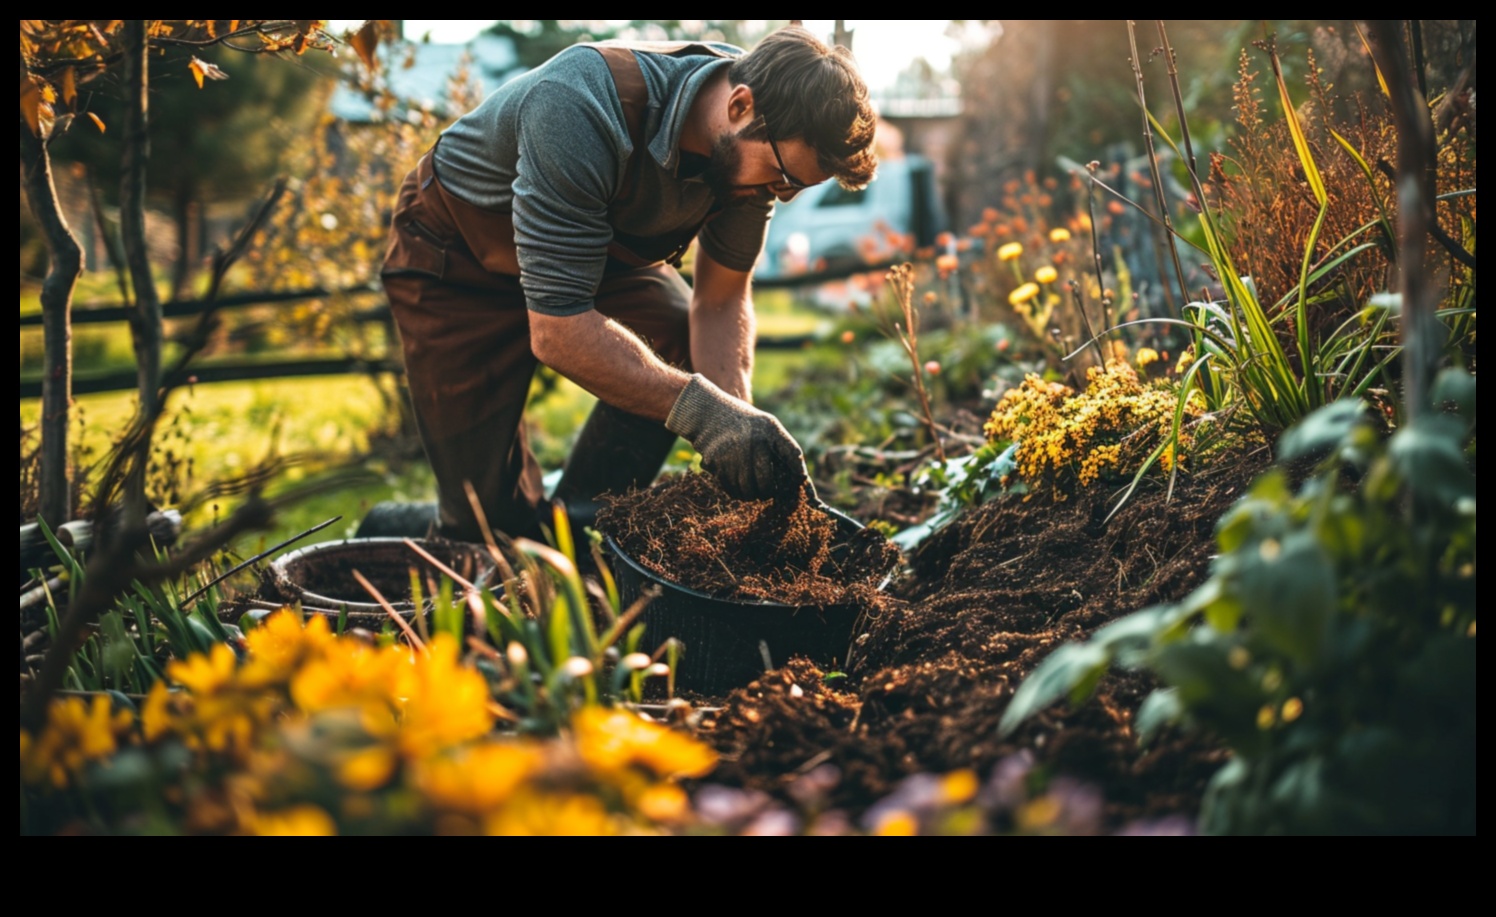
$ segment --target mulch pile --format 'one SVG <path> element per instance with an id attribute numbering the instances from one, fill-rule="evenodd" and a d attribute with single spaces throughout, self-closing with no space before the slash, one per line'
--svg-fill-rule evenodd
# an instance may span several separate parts
<path id="1" fill-rule="evenodd" d="M 997 725 L 1016 687 L 1051 650 L 1134 610 L 1181 598 L 1203 581 L 1215 549 L 1214 525 L 1264 466 L 1264 457 L 1181 480 L 1170 502 L 1162 492 L 1138 493 L 1107 523 L 1112 504 L 1098 487 L 1056 505 L 1005 499 L 971 511 L 927 542 L 913 559 L 913 576 L 856 640 L 849 677 L 826 682 L 823 672 L 802 660 L 771 672 L 727 698 L 722 711 L 706 721 L 704 734 L 725 756 L 712 780 L 780 793 L 798 774 L 825 762 L 842 772 L 832 803 L 857 811 L 888 793 L 907 774 L 971 768 L 984 775 L 1001 759 L 1028 748 L 1046 771 L 1097 785 L 1107 800 L 1106 818 L 1114 826 L 1135 818 L 1197 812 L 1205 785 L 1224 760 L 1224 752 L 1201 738 L 1168 733 L 1141 749 L 1130 726 L 1137 708 L 1154 686 L 1143 675 L 1114 672 L 1104 678 L 1094 697 L 1074 711 L 1056 707 L 1033 718 L 1005 740 L 998 737 Z"/>
<path id="2" fill-rule="evenodd" d="M 597 518 L 598 529 L 609 534 L 637 562 L 668 580 L 720 598 L 770 601 L 799 606 L 824 606 L 876 600 L 878 585 L 898 561 L 898 551 L 878 531 L 845 527 L 800 494 L 798 501 L 739 501 L 727 495 L 709 474 L 689 474 L 667 479 L 650 488 L 607 499 Z"/>

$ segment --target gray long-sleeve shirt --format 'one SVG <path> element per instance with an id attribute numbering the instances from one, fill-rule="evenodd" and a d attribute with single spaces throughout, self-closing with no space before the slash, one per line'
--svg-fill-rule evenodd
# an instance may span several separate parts
<path id="1" fill-rule="evenodd" d="M 680 177 L 679 139 L 697 92 L 732 61 L 705 55 L 675 57 L 636 52 L 648 89 L 649 103 L 644 126 L 647 150 L 634 151 L 607 62 L 594 50 L 575 46 L 503 86 L 443 133 L 435 154 L 436 173 L 448 192 L 478 207 L 513 214 L 522 285 L 529 309 L 558 316 L 589 311 L 607 260 L 606 248 L 615 233 L 607 209 L 621 185 L 631 155 L 648 157 L 637 172 L 641 192 L 659 205 L 634 216 L 639 225 L 617 226 L 619 232 L 648 237 L 700 223 L 715 203 L 710 189 L 697 177 Z M 701 248 L 730 270 L 751 271 L 762 246 L 773 204 L 768 198 L 729 206 L 706 224 L 699 237 Z M 742 51 L 727 44 L 718 46 L 735 55 Z"/>

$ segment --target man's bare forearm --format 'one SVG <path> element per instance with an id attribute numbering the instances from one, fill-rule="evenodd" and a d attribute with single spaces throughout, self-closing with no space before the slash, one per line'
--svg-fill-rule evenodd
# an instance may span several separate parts
<path id="1" fill-rule="evenodd" d="M 603 401 L 625 411 L 663 422 L 689 379 L 686 373 L 665 363 L 629 329 L 593 310 L 577 315 L 558 317 L 531 312 L 531 347 L 538 359 Z"/>
<path id="2" fill-rule="evenodd" d="M 730 394 L 750 402 L 756 336 L 756 324 L 747 274 L 729 270 L 698 250 L 690 318 L 690 344 L 693 368 Z"/>

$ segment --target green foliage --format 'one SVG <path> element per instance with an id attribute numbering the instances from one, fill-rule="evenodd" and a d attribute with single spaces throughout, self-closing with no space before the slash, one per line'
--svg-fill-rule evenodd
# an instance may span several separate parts
<path id="1" fill-rule="evenodd" d="M 1356 403 L 1338 402 L 1312 414 L 1280 442 L 1280 458 L 1289 462 L 1328 452 L 1315 474 L 1294 491 L 1282 469 L 1267 473 L 1218 525 L 1220 552 L 1208 580 L 1179 604 L 1147 609 L 1103 627 L 1087 642 L 1053 652 L 1020 687 L 1002 720 L 1005 732 L 1059 699 L 1082 700 L 1111 664 L 1150 669 L 1166 686 L 1139 711 L 1138 729 L 1146 738 L 1167 722 L 1179 722 L 1223 738 L 1236 757 L 1212 779 L 1202 817 L 1204 829 L 1214 833 L 1381 833 L 1474 832 L 1475 826 L 1476 557 L 1473 376 L 1450 369 L 1440 378 L 1435 398 L 1458 411 L 1419 419 L 1382 441 Z"/>
<path id="2" fill-rule="evenodd" d="M 914 479 L 915 489 L 939 495 L 936 510 L 930 518 L 893 536 L 892 540 L 904 551 L 910 551 L 969 508 L 981 505 L 1004 493 L 1026 493 L 1028 488 L 1022 481 L 1015 481 L 1010 488 L 1004 483 L 1016 469 L 1017 443 L 1008 444 L 989 442 L 968 455 L 932 462 L 921 469 Z"/>
<path id="3" fill-rule="evenodd" d="M 555 548 L 522 539 L 513 543 L 521 566 L 515 571 L 497 549 L 492 552 L 504 576 L 501 591 L 485 589 L 454 598 L 450 592 L 438 597 L 432 610 L 437 632 L 447 631 L 460 640 L 469 613 L 484 631 L 492 646 L 479 653 L 476 665 L 488 677 L 494 698 L 515 714 L 518 731 L 555 735 L 581 706 L 640 703 L 647 677 L 666 677 L 672 690 L 678 643 L 669 638 L 651 655 L 640 652 L 645 626 L 636 622 L 648 601 L 647 597 L 624 609 L 614 580 L 596 544 L 587 543 L 602 589 L 591 593 L 577 568 L 577 549 L 566 513 L 558 506 L 553 514 Z"/>
<path id="4" fill-rule="evenodd" d="M 1366 398 L 1377 389 L 1388 389 L 1400 350 L 1392 299 L 1380 295 L 1395 260 L 1391 185 L 1369 163 L 1396 159 L 1390 110 L 1379 97 L 1361 103 L 1355 111 L 1345 111 L 1320 77 L 1311 51 L 1305 81 L 1313 105 L 1296 108 L 1274 43 L 1258 43 L 1267 53 L 1281 117 L 1266 124 L 1245 51 L 1234 92 L 1240 132 L 1231 157 L 1213 157 L 1208 178 L 1193 168 L 1188 172 L 1197 198 L 1212 203 L 1199 211 L 1200 234 L 1222 291 L 1220 300 L 1189 303 L 1184 318 L 1193 326 L 1194 356 L 1210 358 L 1201 368 L 1200 385 L 1212 409 L 1247 419 L 1268 432 L 1281 432 L 1336 398 Z M 1441 137 L 1438 165 L 1441 185 L 1460 187 L 1475 184 L 1472 143 L 1456 131 Z M 1451 237 L 1473 236 L 1473 198 L 1442 209 L 1439 219 Z M 1442 316 L 1449 323 L 1474 287 L 1473 269 L 1456 269 Z M 1180 149 L 1154 120 L 1158 136 L 1178 153 Z M 1449 253 L 1433 249 L 1429 249 L 1459 268 Z"/>
<path id="5" fill-rule="evenodd" d="M 170 658 L 183 659 L 192 653 L 205 653 L 218 643 L 233 643 L 240 635 L 239 628 L 221 622 L 217 612 L 223 596 L 219 585 L 198 588 L 189 578 L 148 587 L 138 582 L 100 617 L 98 627 L 71 659 L 64 684 L 71 690 L 114 691 L 137 695 L 147 693 L 162 677 L 164 667 Z M 84 581 L 84 564 L 58 542 L 44 521 L 39 521 L 44 535 L 58 558 L 69 596 L 76 596 Z M 58 638 L 61 614 L 57 595 L 47 594 L 48 633 L 54 642 Z M 209 566 L 202 575 L 210 579 L 215 575 Z"/>

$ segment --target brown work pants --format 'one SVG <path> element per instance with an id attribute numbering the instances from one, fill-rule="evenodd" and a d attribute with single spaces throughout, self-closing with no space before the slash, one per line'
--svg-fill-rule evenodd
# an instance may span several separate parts
<path id="1" fill-rule="evenodd" d="M 514 254 L 512 221 L 455 199 L 436 179 L 429 152 L 404 181 L 398 198 L 382 279 L 403 345 L 407 381 L 424 446 L 439 487 L 439 534 L 471 542 L 482 538 L 463 485 L 472 483 L 490 526 L 513 536 L 533 536 L 538 531 L 536 510 L 543 497 L 540 468 L 529 446 L 523 413 L 537 361 L 530 346 L 528 313 Z M 689 370 L 688 286 L 674 268 L 664 264 L 638 268 L 612 262 L 594 297 L 597 311 L 629 327 L 667 363 Z"/>

